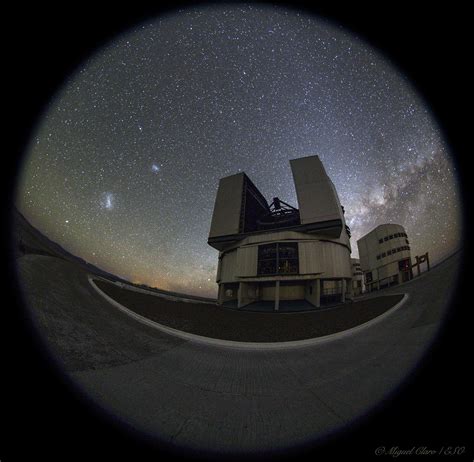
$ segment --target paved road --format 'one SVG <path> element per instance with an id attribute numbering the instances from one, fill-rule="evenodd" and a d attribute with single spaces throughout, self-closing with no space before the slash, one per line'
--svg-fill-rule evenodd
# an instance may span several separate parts
<path id="1" fill-rule="evenodd" d="M 255 351 L 199 344 L 176 338 L 135 321 L 106 302 L 89 284 L 86 273 L 69 263 L 52 257 L 27 255 L 17 260 L 34 321 L 53 353 L 60 361 L 64 369 L 98 404 L 143 432 L 185 447 L 217 451 L 242 451 L 280 449 L 311 441 L 340 428 L 366 412 L 396 388 L 416 365 L 436 334 L 458 269 L 459 257 L 454 256 L 425 275 L 404 285 L 385 290 L 383 294 L 406 293 L 410 295 L 408 302 L 380 322 L 350 336 L 313 346 L 272 351 Z"/>

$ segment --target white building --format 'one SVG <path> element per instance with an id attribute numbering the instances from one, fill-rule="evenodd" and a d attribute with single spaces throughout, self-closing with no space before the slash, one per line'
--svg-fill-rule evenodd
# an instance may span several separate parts
<path id="1" fill-rule="evenodd" d="M 352 268 L 350 258 L 351 253 L 349 228 L 345 225 L 344 210 L 340 204 L 337 193 L 318 156 L 290 160 L 298 203 L 298 209 L 276 198 L 270 204 L 244 172 L 220 179 L 215 203 L 208 243 L 220 252 L 216 281 L 219 285 L 218 300 L 220 304 L 233 301 L 239 308 L 258 301 L 272 301 L 277 311 L 281 300 L 305 300 L 317 307 L 324 303 L 344 302 L 347 294 L 351 292 Z"/>
<path id="2" fill-rule="evenodd" d="M 360 295 L 365 292 L 364 276 L 363 272 L 361 268 L 360 261 L 359 259 L 351 258 L 352 272 L 352 291 L 353 295 Z"/>
<path id="3" fill-rule="evenodd" d="M 408 237 L 403 226 L 396 224 L 384 224 L 378 226 L 370 232 L 357 241 L 359 251 L 360 263 L 364 276 L 366 288 L 369 291 L 375 290 L 408 281 L 413 278 L 411 260 L 410 249 Z"/>

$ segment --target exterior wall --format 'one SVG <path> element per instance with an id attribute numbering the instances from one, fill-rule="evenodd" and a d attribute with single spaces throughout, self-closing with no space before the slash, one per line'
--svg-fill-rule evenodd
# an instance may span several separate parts
<path id="1" fill-rule="evenodd" d="M 330 242 L 322 241 L 304 241 L 299 243 L 299 261 L 301 274 L 311 274 L 316 273 L 321 274 L 321 277 L 328 278 L 338 277 L 343 278 L 350 278 L 352 275 L 352 270 L 350 262 L 350 251 L 344 246 Z"/>
<path id="2" fill-rule="evenodd" d="M 241 282 L 239 287 L 240 295 L 240 300 L 239 307 L 247 305 L 259 299 L 259 292 L 258 283 L 246 282 Z"/>
<path id="3" fill-rule="evenodd" d="M 237 253 L 236 270 L 235 274 L 239 277 L 243 277 L 256 276 L 257 274 L 258 246 L 250 246 L 248 247 L 242 247 L 238 248 Z"/>
<path id="4" fill-rule="evenodd" d="M 217 280 L 217 282 L 236 282 L 237 280 L 236 276 L 237 260 L 237 250 L 233 250 L 224 254 L 221 259 L 220 266 L 220 279 Z"/>
<path id="5" fill-rule="evenodd" d="M 305 300 L 314 305 L 315 306 L 317 306 L 319 302 L 320 296 L 320 281 L 321 280 L 317 279 L 315 280 L 311 280 L 307 282 L 305 289 Z"/>
<path id="6" fill-rule="evenodd" d="M 378 246 L 378 241 L 379 239 L 374 231 L 373 231 L 357 241 L 359 253 L 360 264 L 363 271 L 370 269 L 376 268 L 378 266 L 376 258 Z"/>
<path id="7" fill-rule="evenodd" d="M 240 216 L 244 179 L 244 174 L 240 173 L 235 175 L 229 176 L 221 179 L 219 183 L 216 199 L 213 212 L 209 237 L 230 235 L 239 233 Z"/>
<path id="8" fill-rule="evenodd" d="M 331 236 L 324 235 L 324 233 L 313 234 L 294 231 L 273 231 L 250 236 L 247 237 L 237 244 L 228 247 L 227 250 L 245 245 L 258 244 L 289 240 L 296 241 L 304 241 L 308 240 L 312 241 L 317 240 L 329 241 L 329 242 L 341 244 L 347 247 L 350 252 L 350 241 L 345 231 L 342 232 L 340 237 L 336 238 Z"/>
<path id="9" fill-rule="evenodd" d="M 240 246 L 234 246 L 229 250 L 222 253 L 219 268 L 217 282 L 237 282 L 246 277 L 257 277 L 258 263 L 258 245 L 275 242 L 297 242 L 299 257 L 299 275 L 319 274 L 325 278 L 352 278 L 352 271 L 349 249 L 336 240 L 328 241 L 321 241 L 308 234 L 292 232 L 277 232 L 251 236 L 241 241 Z M 279 276 L 280 280 L 286 276 Z"/>
<path id="10" fill-rule="evenodd" d="M 279 300 L 301 300 L 305 299 L 305 289 L 306 285 L 303 283 L 296 283 L 290 285 L 280 284 L 279 295 Z M 259 300 L 270 301 L 275 300 L 275 281 L 270 283 L 256 283 L 259 287 Z"/>
<path id="11" fill-rule="evenodd" d="M 359 295 L 365 291 L 364 275 L 361 267 L 359 259 L 351 258 L 352 270 L 352 291 L 353 295 Z"/>
<path id="12" fill-rule="evenodd" d="M 280 284 L 280 300 L 303 300 L 305 297 L 305 284 L 294 284 L 290 285 Z"/>
<path id="13" fill-rule="evenodd" d="M 402 282 L 402 273 L 399 269 L 399 261 L 408 259 L 411 267 L 411 254 L 409 248 L 409 243 L 403 226 L 395 224 L 385 224 L 377 227 L 357 242 L 359 250 L 360 261 L 361 267 L 366 277 L 368 273 L 372 273 L 372 282 L 366 282 L 368 289 L 376 289 L 391 282 L 394 283 L 398 276 L 398 282 Z M 403 233 L 403 237 L 398 235 Z"/>
<path id="14" fill-rule="evenodd" d="M 275 300 L 275 283 L 261 283 L 259 290 L 260 296 L 260 300 L 267 301 L 271 301 Z"/>
<path id="15" fill-rule="evenodd" d="M 319 222 L 340 219 L 344 221 L 342 211 L 337 193 L 320 160 L 316 155 L 307 157 L 296 159 L 290 161 L 299 207 L 301 222 L 302 224 Z"/>
<path id="16" fill-rule="evenodd" d="M 292 231 L 274 231 L 272 232 L 262 233 L 260 234 L 249 236 L 239 243 L 239 246 L 247 245 L 268 243 L 289 240 L 298 240 L 307 239 L 309 235 L 305 233 L 298 232 Z"/>

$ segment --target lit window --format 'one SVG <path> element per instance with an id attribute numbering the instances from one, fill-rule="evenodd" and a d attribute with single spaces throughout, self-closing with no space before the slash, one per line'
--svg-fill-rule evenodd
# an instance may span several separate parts
<path id="1" fill-rule="evenodd" d="M 276 243 L 272 244 L 260 245 L 258 249 L 258 275 L 283 274 L 293 274 L 298 273 L 299 268 L 298 249 L 298 243 Z"/>

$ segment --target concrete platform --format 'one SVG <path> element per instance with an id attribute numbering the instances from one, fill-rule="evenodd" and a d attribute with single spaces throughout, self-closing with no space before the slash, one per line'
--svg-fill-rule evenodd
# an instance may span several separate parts
<path id="1" fill-rule="evenodd" d="M 230 452 L 244 454 L 288 448 L 316 440 L 341 429 L 369 411 L 394 391 L 416 366 L 435 337 L 444 316 L 459 264 L 459 256 L 452 257 L 428 273 L 406 284 L 385 290 L 375 296 L 405 292 L 409 294 L 408 302 L 378 323 L 346 337 L 313 346 L 273 351 L 253 351 L 198 344 L 163 333 L 137 322 L 105 301 L 88 283 L 88 274 L 73 264 L 48 256 L 26 255 L 17 261 L 34 322 L 51 352 L 60 362 L 65 372 L 101 407 L 129 424 L 139 432 L 175 445 L 217 453 Z"/>

